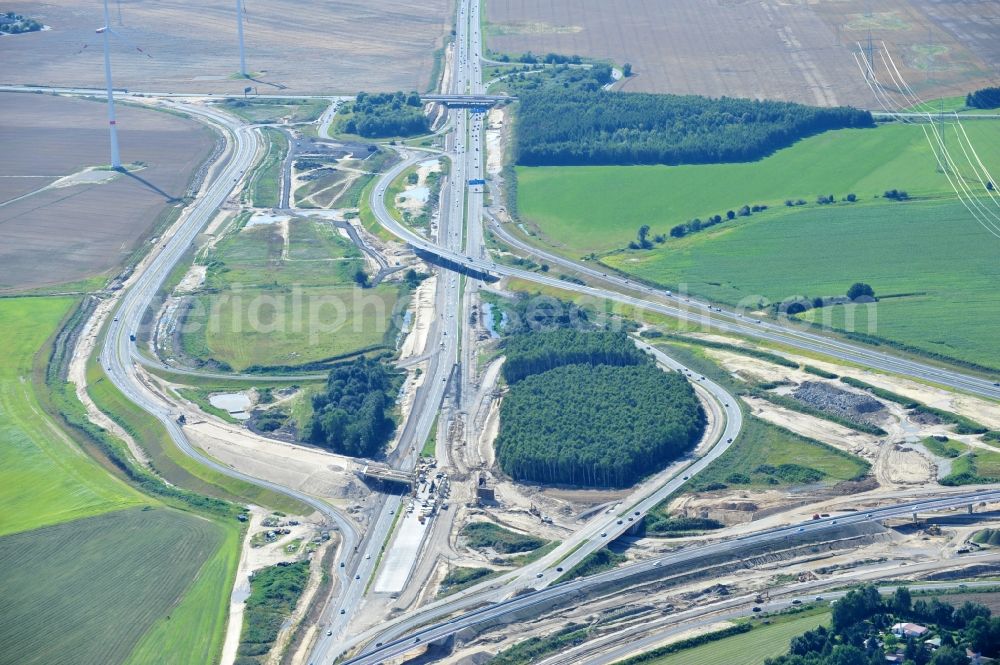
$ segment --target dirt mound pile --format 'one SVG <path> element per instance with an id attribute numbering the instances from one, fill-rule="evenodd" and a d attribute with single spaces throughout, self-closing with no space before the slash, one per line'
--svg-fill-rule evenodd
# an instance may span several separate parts
<path id="1" fill-rule="evenodd" d="M 882 419 L 886 412 L 885 407 L 877 400 L 869 396 L 846 391 L 825 383 L 808 381 L 803 383 L 792 393 L 792 397 L 808 405 L 828 413 L 842 417 L 855 422 L 875 425 Z"/>

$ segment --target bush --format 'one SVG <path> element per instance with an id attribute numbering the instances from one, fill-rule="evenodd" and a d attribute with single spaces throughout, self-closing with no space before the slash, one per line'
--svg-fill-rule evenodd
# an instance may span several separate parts
<path id="1" fill-rule="evenodd" d="M 854 301 L 862 297 L 874 298 L 875 292 L 871 286 L 862 282 L 856 282 L 849 288 L 846 294 L 850 300 Z"/>
<path id="2" fill-rule="evenodd" d="M 462 528 L 461 535 L 465 537 L 468 546 L 477 549 L 490 548 L 499 553 L 505 554 L 532 551 L 546 544 L 545 540 L 537 537 L 516 533 L 489 522 L 474 522 Z"/>

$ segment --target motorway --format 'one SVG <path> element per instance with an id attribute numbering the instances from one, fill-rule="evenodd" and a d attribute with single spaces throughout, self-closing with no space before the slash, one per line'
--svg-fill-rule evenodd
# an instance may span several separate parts
<path id="1" fill-rule="evenodd" d="M 507 234 L 500 235 L 504 240 L 564 268 L 616 287 L 621 290 L 579 284 L 460 253 L 438 245 L 397 224 L 386 224 L 389 230 L 414 247 L 473 271 L 509 277 L 628 305 L 699 325 L 705 331 L 714 330 L 742 335 L 832 357 L 838 360 L 947 387 L 994 400 L 1000 399 L 1000 382 L 928 363 L 906 358 L 789 325 L 766 321 L 747 316 L 738 311 L 729 311 L 693 298 L 686 298 L 618 276 L 593 269 L 560 256 L 537 249 Z"/>
<path id="2" fill-rule="evenodd" d="M 908 502 L 849 515 L 812 520 L 799 524 L 774 528 L 741 537 L 689 548 L 600 573 L 509 598 L 436 623 L 401 632 L 405 637 L 396 637 L 397 627 L 383 633 L 381 645 L 344 662 L 351 665 L 372 665 L 404 655 L 417 645 L 446 639 L 465 629 L 500 621 L 509 616 L 533 610 L 540 611 L 560 601 L 582 593 L 592 586 L 608 584 L 624 586 L 659 569 L 666 572 L 670 566 L 720 554 L 731 554 L 748 546 L 777 543 L 800 534 L 811 533 L 849 525 L 909 516 L 913 514 L 955 509 L 982 502 L 993 503 L 1000 501 L 1000 490 L 987 490 L 944 498 Z"/>
<path id="3" fill-rule="evenodd" d="M 405 470 L 414 469 L 422 445 L 430 433 L 458 358 L 461 329 L 461 287 L 459 275 L 442 269 L 437 269 L 438 285 L 435 296 L 435 311 L 438 315 L 428 334 L 425 351 L 431 351 L 429 361 L 394 450 L 388 460 L 393 467 Z M 334 615 L 310 655 L 310 662 L 331 663 L 352 643 L 347 631 L 352 621 L 361 617 L 365 603 L 378 600 L 366 597 L 366 590 L 379 572 L 376 567 L 384 546 L 388 549 L 397 510 L 401 510 L 403 496 L 391 495 L 386 497 L 356 557 L 355 577 L 336 603 L 343 612 Z M 464 110 L 451 110 L 443 125 L 455 129 L 445 137 L 445 150 L 449 153 L 452 166 L 447 187 L 442 196 L 437 242 L 450 251 L 461 252 L 466 218 L 466 183 L 469 171 L 468 140 L 469 113 Z M 416 151 L 383 174 L 369 196 L 372 208 L 391 218 L 385 207 L 385 192 L 389 185 L 407 169 L 428 157 L 426 152 Z M 456 27 L 455 64 L 470 61 L 468 50 L 468 22 L 460 20 Z M 452 66 L 451 80 L 446 83 L 454 94 L 463 94 L 471 85 L 471 72 L 468 67 Z M 464 2 L 459 11 L 466 11 Z"/>
<path id="4" fill-rule="evenodd" d="M 853 571 L 833 579 L 812 580 L 768 589 L 769 598 L 779 598 L 756 603 L 756 594 L 732 597 L 671 614 L 644 624 L 606 635 L 537 661 L 537 665 L 610 665 L 631 656 L 656 648 L 667 638 L 715 624 L 748 616 L 764 617 L 753 612 L 752 607 L 759 607 L 764 613 L 773 614 L 812 602 L 828 603 L 842 598 L 848 591 L 842 588 L 847 584 L 856 584 L 893 575 L 899 564 L 894 563 L 873 569 L 864 569 L 859 575 Z M 956 589 L 956 582 L 934 582 L 930 583 L 878 586 L 881 595 L 890 595 L 900 586 L 905 586 L 912 592 L 944 591 Z M 954 566 L 954 561 L 923 562 L 907 567 L 907 574 L 931 572 L 942 567 Z M 972 566 L 978 563 L 996 563 L 998 556 L 995 552 L 964 557 L 962 561 Z M 996 588 L 996 583 L 991 581 L 962 583 L 963 590 Z"/>
<path id="5" fill-rule="evenodd" d="M 365 588 L 374 575 L 379 552 L 388 537 L 402 498 L 388 496 L 362 539 L 353 522 L 317 498 L 214 462 L 193 447 L 176 421 L 176 412 L 141 381 L 135 367 L 135 344 L 129 340 L 161 285 L 195 238 L 237 186 L 260 153 L 259 131 L 225 114 L 195 105 L 165 99 L 161 103 L 217 127 L 227 139 L 226 153 L 158 251 L 124 291 L 106 336 L 100 359 L 113 383 L 132 401 L 161 421 L 180 450 L 200 463 L 223 474 L 290 496 L 316 509 L 341 530 L 342 542 L 336 568 L 341 590 L 319 620 L 324 632 L 311 654 L 315 663 L 328 663 L 350 647 L 379 639 L 386 643 L 348 662 L 373 663 L 403 654 L 419 643 L 452 635 L 463 628 L 498 619 L 525 608 L 543 606 L 595 584 L 626 582 L 657 567 L 760 543 L 776 542 L 797 532 L 833 528 L 837 518 L 772 529 L 724 542 L 697 547 L 568 583 L 556 584 L 555 560 L 570 551 L 559 563 L 567 569 L 632 526 L 618 514 L 592 521 L 554 552 L 505 578 L 511 584 L 484 583 L 361 634 L 347 635 L 351 622 L 365 602 Z M 384 196 L 389 183 L 428 154 L 400 149 L 404 159 L 383 175 L 372 190 L 370 204 L 380 223 L 411 246 L 477 272 L 510 277 L 642 308 L 719 330 L 765 340 L 1000 400 L 1000 386 L 986 379 L 885 353 L 811 331 L 756 319 L 611 275 L 529 245 L 492 219 L 492 227 L 505 242 L 603 286 L 582 285 L 496 263 L 488 259 L 483 242 L 484 187 L 467 187 L 468 179 L 483 178 L 483 118 L 464 110 L 452 110 L 446 124 L 454 129 L 444 144 L 453 166 L 442 202 L 438 238 L 430 241 L 398 223 L 386 208 Z M 469 327 L 462 324 L 477 290 L 476 281 L 439 268 L 435 310 L 439 316 L 428 335 L 429 364 L 390 461 L 397 468 L 412 469 L 453 378 L 461 381 L 463 401 L 472 399 L 474 349 Z M 483 94 L 479 2 L 461 0 L 456 31 L 456 46 L 449 84 L 452 95 Z M 712 381 L 695 379 L 722 406 L 726 424 L 712 449 L 627 510 L 630 516 L 639 518 L 724 452 L 741 428 L 743 416 L 734 398 Z M 951 508 L 979 500 L 1000 501 L 1000 491 L 909 503 L 838 519 L 840 524 L 885 519 L 914 512 Z M 484 604 L 491 604 L 437 624 L 425 625 L 460 610 Z M 320 135 L 326 135 L 333 117 L 333 105 L 321 119 Z M 661 364 L 683 370 L 661 351 L 651 349 Z M 539 590 L 505 600 L 512 590 L 529 586 Z M 93 90 L 61 89 L 68 94 L 96 94 Z M 170 93 L 158 97 L 200 97 Z M 452 372 L 461 357 L 462 373 Z"/>
<path id="6" fill-rule="evenodd" d="M 187 113 L 215 127 L 227 138 L 226 151 L 219 163 L 209 174 L 196 200 L 181 216 L 171 233 L 165 234 L 163 247 L 149 259 L 145 267 L 137 270 L 130 285 L 124 289 L 105 337 L 100 360 L 109 378 L 126 397 L 159 420 L 180 450 L 203 465 L 224 475 L 254 484 L 293 498 L 315 509 L 340 530 L 342 553 L 353 549 L 358 540 L 358 534 L 353 523 L 330 505 L 312 496 L 262 478 L 251 476 L 219 463 L 195 449 L 176 420 L 176 412 L 140 380 L 133 362 L 134 343 L 130 339 L 131 333 L 140 329 L 143 316 L 158 291 L 174 267 L 182 258 L 197 235 L 209 222 L 256 159 L 260 146 L 258 133 L 230 116 L 211 110 L 186 104 L 161 102 L 173 109 Z M 341 582 L 347 584 L 347 573 L 340 571 Z"/>

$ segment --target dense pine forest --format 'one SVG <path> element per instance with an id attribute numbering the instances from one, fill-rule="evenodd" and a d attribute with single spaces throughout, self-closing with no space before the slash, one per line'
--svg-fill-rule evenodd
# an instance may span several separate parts
<path id="1" fill-rule="evenodd" d="M 966 106 L 970 108 L 987 109 L 993 109 L 1000 108 L 1000 87 L 988 87 L 976 91 L 967 95 L 966 100 Z"/>
<path id="2" fill-rule="evenodd" d="M 501 403 L 500 430 L 495 446 L 498 462 L 506 473 L 519 480 L 546 483 L 558 483 L 597 487 L 627 487 L 652 472 L 663 467 L 696 443 L 705 428 L 705 416 L 691 386 L 680 374 L 662 371 L 650 361 L 640 365 L 618 366 L 579 364 L 567 365 L 529 376 L 513 385 Z"/>
<path id="3" fill-rule="evenodd" d="M 354 361 L 334 368 L 330 373 L 325 392 L 314 396 L 312 400 L 314 413 L 309 432 L 310 441 L 339 453 L 352 456 L 374 457 L 380 453 L 395 431 L 395 423 L 388 413 L 393 403 L 390 394 L 398 387 L 398 377 L 379 361 L 360 357 Z"/>
<path id="4" fill-rule="evenodd" d="M 569 329 L 565 329 L 545 334 L 521 334 L 513 336 L 504 342 L 506 360 L 501 370 L 507 382 L 513 384 L 531 375 L 540 373 L 560 366 L 573 364 L 608 365 L 618 366 L 637 365 L 647 361 L 646 355 L 634 345 L 623 332 L 585 332 Z"/>
<path id="5" fill-rule="evenodd" d="M 802 138 L 828 130 L 874 126 L 870 112 L 849 108 L 817 108 L 794 103 L 727 98 L 713 99 L 699 96 L 611 92 L 600 88 L 599 73 L 586 74 L 586 69 L 528 76 L 514 82 L 512 89 L 520 100 L 516 137 L 516 163 L 526 166 L 563 165 L 692 164 L 757 160 Z"/>
<path id="6" fill-rule="evenodd" d="M 423 112 L 423 106 L 417 92 L 372 93 L 360 92 L 354 101 L 344 105 L 341 109 L 335 126 L 336 131 L 358 135 L 368 138 L 381 138 L 399 136 L 408 136 L 426 132 L 429 128 L 429 120 Z"/>

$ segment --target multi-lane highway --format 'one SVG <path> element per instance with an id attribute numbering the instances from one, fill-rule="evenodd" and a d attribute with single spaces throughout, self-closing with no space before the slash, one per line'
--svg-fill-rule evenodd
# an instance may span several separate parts
<path id="1" fill-rule="evenodd" d="M 458 359 L 460 336 L 465 326 L 461 325 L 461 283 L 458 274 L 439 268 L 434 310 L 437 315 L 427 337 L 427 350 L 431 351 L 422 384 L 417 390 L 407 418 L 402 427 L 395 450 L 388 458 L 394 467 L 406 470 L 413 469 L 423 443 L 429 434 L 449 385 L 449 378 Z M 382 559 L 379 555 L 384 545 L 392 546 L 391 535 L 396 513 L 402 506 L 402 496 L 387 496 L 355 557 L 357 569 L 337 606 L 344 612 L 334 614 L 322 636 L 313 649 L 310 658 L 316 664 L 332 662 L 350 643 L 348 627 L 359 618 L 367 601 L 365 595 L 378 571 L 376 564 Z M 469 113 L 465 110 L 451 110 L 444 124 L 455 129 L 445 137 L 445 148 L 451 162 L 449 181 L 442 198 L 436 244 L 459 254 L 462 249 L 467 210 L 465 185 L 472 167 L 468 153 Z M 453 94 L 463 94 L 473 86 L 469 49 L 469 22 L 460 19 L 456 28 L 456 45 L 450 81 L 445 83 Z M 427 152 L 415 150 L 382 175 L 370 195 L 370 202 L 377 215 L 394 219 L 385 207 L 385 194 L 388 186 L 406 170 L 428 157 Z M 459 7 L 460 14 L 467 12 L 467 0 Z"/>
<path id="2" fill-rule="evenodd" d="M 143 316 L 158 291 L 172 270 L 182 258 L 197 235 L 212 218 L 256 159 L 259 149 L 259 134 L 244 124 L 227 115 L 205 108 L 188 104 L 161 102 L 176 110 L 183 111 L 213 126 L 226 137 L 227 147 L 220 161 L 210 173 L 194 203 L 185 210 L 171 233 L 165 234 L 163 246 L 137 269 L 133 278 L 124 290 L 107 331 L 99 358 L 109 378 L 127 398 L 161 421 L 180 450 L 203 465 L 229 477 L 236 478 L 296 499 L 318 511 L 340 529 L 342 553 L 353 549 L 358 540 L 358 534 L 353 523 L 327 503 L 312 496 L 263 478 L 254 477 L 219 463 L 194 449 L 177 420 L 177 413 L 159 396 L 140 380 L 133 359 L 134 342 L 129 337 L 140 328 Z M 346 583 L 346 572 L 340 572 L 341 582 Z"/>
<path id="3" fill-rule="evenodd" d="M 944 498 L 902 503 L 847 515 L 827 518 L 767 530 L 741 537 L 689 548 L 587 577 L 551 586 L 534 592 L 524 593 L 459 615 L 431 625 L 395 626 L 381 633 L 379 645 L 345 662 L 354 665 L 372 665 L 401 656 L 418 645 L 445 639 L 465 629 L 500 622 L 516 614 L 522 616 L 532 611 L 541 612 L 564 599 L 573 598 L 593 587 L 608 585 L 623 586 L 658 572 L 668 572 L 671 566 L 711 556 L 735 553 L 747 547 L 774 544 L 830 529 L 909 516 L 913 514 L 955 509 L 982 502 L 993 503 L 1000 501 L 1000 490 L 986 490 L 976 493 L 966 493 Z"/>
<path id="4" fill-rule="evenodd" d="M 559 256 L 532 248 L 527 250 L 555 264 L 609 286 L 594 286 L 579 284 L 480 258 L 468 256 L 438 245 L 397 224 L 387 224 L 388 229 L 414 247 L 471 271 L 518 278 L 527 281 L 629 305 L 702 326 L 704 330 L 728 332 L 773 342 L 804 351 L 818 353 L 849 363 L 941 385 L 991 399 L 1000 399 L 1000 382 L 951 369 L 881 351 L 790 325 L 757 319 L 737 311 L 729 311 L 692 298 L 685 298 L 621 277 L 601 272 Z M 504 240 L 514 245 L 513 236 L 506 234 Z"/>
<path id="5" fill-rule="evenodd" d="M 122 294 L 101 353 L 101 361 L 112 381 L 128 398 L 159 419 L 183 452 L 216 471 L 291 496 L 319 511 L 342 531 L 342 552 L 335 564 L 340 588 L 320 618 L 321 632 L 310 659 L 316 663 L 330 663 L 348 648 L 367 643 L 369 651 L 349 662 L 372 663 L 403 654 L 417 645 L 532 608 L 539 609 L 596 585 L 630 582 L 654 570 L 701 556 L 732 552 L 749 545 L 777 543 L 796 534 L 925 511 L 946 509 L 981 500 L 1000 501 L 1000 493 L 990 492 L 909 503 L 844 517 L 767 530 L 724 542 L 708 544 L 568 583 L 554 584 L 560 573 L 553 566 L 569 569 L 587 555 L 623 533 L 654 506 L 725 451 L 741 429 L 742 415 L 734 397 L 709 379 L 692 377 L 717 404 L 721 421 L 715 446 L 636 502 L 591 521 L 550 554 L 516 572 L 427 605 L 409 615 L 363 632 L 349 632 L 365 601 L 365 591 L 375 574 L 379 551 L 389 536 L 401 497 L 385 497 L 362 538 L 353 522 L 319 499 L 264 479 L 253 477 L 213 461 L 191 446 L 168 403 L 144 385 L 136 371 L 136 348 L 130 339 L 159 288 L 193 241 L 260 155 L 260 133 L 228 115 L 204 107 L 165 99 L 161 102 L 217 127 L 227 138 L 227 151 L 211 173 L 196 200 L 183 215 L 161 248 L 140 268 Z M 401 149 L 402 161 L 381 176 L 371 193 L 371 208 L 382 225 L 415 248 L 475 273 L 507 276 L 638 307 L 719 330 L 757 338 L 1000 400 L 1000 384 L 965 373 L 886 353 L 809 330 L 757 319 L 603 272 L 531 245 L 490 217 L 495 232 L 511 246 L 587 278 L 590 284 L 578 284 L 491 261 L 483 243 L 484 187 L 467 183 L 484 178 L 484 117 L 467 110 L 450 110 L 445 150 L 452 164 L 436 237 L 428 239 L 397 222 L 385 206 L 385 194 L 390 182 L 428 155 L 415 149 Z M 475 356 L 471 328 L 463 323 L 476 297 L 476 281 L 439 268 L 435 307 L 436 319 L 428 336 L 428 365 L 390 462 L 398 468 L 411 469 L 454 376 L 460 383 L 464 406 L 472 399 Z M 448 93 L 454 96 L 483 95 L 479 2 L 461 0 Z M 336 104 L 321 117 L 320 135 L 327 135 Z M 658 350 L 650 349 L 664 366 L 685 370 Z M 530 587 L 538 590 L 509 598 L 511 591 Z M 68 94 L 91 94 L 96 91 L 63 89 Z M 462 373 L 452 373 L 461 358 Z"/>

